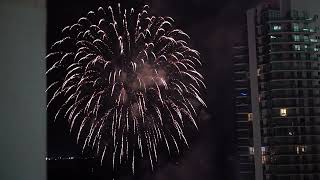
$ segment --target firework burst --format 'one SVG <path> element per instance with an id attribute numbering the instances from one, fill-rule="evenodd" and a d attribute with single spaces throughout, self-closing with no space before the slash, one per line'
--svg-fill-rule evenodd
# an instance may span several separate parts
<path id="1" fill-rule="evenodd" d="M 52 76 L 54 81 L 49 83 L 47 91 L 50 98 L 47 105 L 49 109 L 53 104 L 58 108 L 54 119 L 63 118 L 69 121 L 71 131 L 77 131 L 77 140 L 83 145 L 83 149 L 91 146 L 97 156 L 101 157 L 101 163 L 110 155 L 113 167 L 123 163 L 130 164 L 133 173 L 137 157 L 149 159 L 152 169 L 158 158 L 159 147 L 164 147 L 169 154 L 179 153 L 181 144 L 188 146 L 188 142 L 184 132 L 188 128 L 197 129 L 196 119 L 198 105 L 207 106 L 201 97 L 201 90 L 205 88 L 203 77 L 198 71 L 201 66 L 199 53 L 195 50 L 188 47 L 189 36 L 181 30 L 174 28 L 172 17 L 157 17 L 149 15 L 148 11 L 149 7 L 145 5 L 140 11 L 121 9 L 120 4 L 114 9 L 110 6 L 106 8 L 100 7 L 96 12 L 90 11 L 87 16 L 79 19 L 77 23 L 62 29 L 63 39 L 53 44 L 46 58 L 48 66 L 47 76 Z"/>

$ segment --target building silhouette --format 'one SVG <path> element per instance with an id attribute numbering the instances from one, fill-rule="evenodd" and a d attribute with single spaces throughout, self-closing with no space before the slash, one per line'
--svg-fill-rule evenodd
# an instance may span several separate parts
<path id="1" fill-rule="evenodd" d="M 233 48 L 233 54 L 235 93 L 235 104 L 236 114 L 239 169 L 239 180 L 320 180 L 320 69 L 318 28 L 315 24 L 318 20 L 317 15 L 311 14 L 306 10 L 295 9 L 290 0 L 269 0 L 246 12 L 246 25 L 239 29 L 243 35 L 242 39 Z"/>

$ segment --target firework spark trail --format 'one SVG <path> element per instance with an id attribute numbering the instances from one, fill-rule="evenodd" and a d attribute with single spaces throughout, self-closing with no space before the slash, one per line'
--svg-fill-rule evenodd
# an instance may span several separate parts
<path id="1" fill-rule="evenodd" d="M 206 108 L 205 103 L 201 97 L 201 90 L 206 88 L 201 74 L 197 71 L 201 66 L 199 52 L 188 47 L 189 36 L 181 30 L 174 28 L 172 17 L 157 17 L 148 14 L 149 7 L 145 6 L 139 11 L 122 9 L 119 4 L 115 10 L 110 6 L 106 8 L 100 7 L 96 12 L 90 11 L 87 16 L 79 19 L 77 23 L 62 29 L 63 39 L 53 44 L 47 57 L 47 64 L 51 65 L 47 72 L 47 76 L 54 75 L 55 79 L 48 87 L 47 92 L 51 92 L 51 99 L 47 105 L 47 109 L 54 104 L 59 107 L 55 115 L 55 120 L 63 114 L 70 124 L 70 132 L 77 129 L 77 141 L 83 141 L 83 151 L 87 147 L 91 147 L 101 158 L 101 165 L 106 157 L 111 154 L 113 169 L 116 169 L 116 164 L 129 163 L 134 174 L 138 152 L 141 158 L 148 158 L 153 169 L 154 163 L 158 161 L 159 147 L 165 146 L 169 154 L 180 152 L 181 144 L 189 146 L 184 131 L 189 127 L 185 125 L 188 121 L 198 130 L 195 118 L 197 116 L 196 101 Z M 56 105 L 61 98 L 66 99 L 62 104 Z"/>

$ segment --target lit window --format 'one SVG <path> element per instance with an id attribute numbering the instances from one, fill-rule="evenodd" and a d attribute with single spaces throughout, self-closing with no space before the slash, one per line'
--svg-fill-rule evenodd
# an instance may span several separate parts
<path id="1" fill-rule="evenodd" d="M 286 117 L 287 115 L 287 109 L 285 108 L 281 108 L 280 110 L 280 114 L 282 117 Z"/>
<path id="2" fill-rule="evenodd" d="M 307 151 L 307 146 L 301 145 L 303 146 L 296 146 L 296 150 L 297 154 L 304 153 Z"/>
<path id="3" fill-rule="evenodd" d="M 257 70 L 257 76 L 260 76 L 261 72 L 261 69 L 259 67 Z"/>
<path id="4" fill-rule="evenodd" d="M 253 114 L 252 113 L 248 113 L 248 121 L 252 121 L 253 117 Z"/>
<path id="5" fill-rule="evenodd" d="M 249 95 L 245 92 L 240 92 L 240 95 L 242 96 L 246 96 Z"/>
<path id="6" fill-rule="evenodd" d="M 298 32 L 299 30 L 299 25 L 297 23 L 293 23 L 293 31 Z"/>
<path id="7" fill-rule="evenodd" d="M 300 36 L 298 35 L 293 35 L 294 42 L 295 41 L 300 41 Z"/>
<path id="8" fill-rule="evenodd" d="M 314 48 L 314 51 L 319 51 L 319 48 Z"/>
<path id="9" fill-rule="evenodd" d="M 250 155 L 254 155 L 254 147 L 249 147 L 249 153 Z"/>
<path id="10" fill-rule="evenodd" d="M 277 31 L 281 30 L 281 26 L 279 25 L 274 25 L 273 28 L 273 30 Z"/>
<path id="11" fill-rule="evenodd" d="M 266 153 L 266 148 L 265 147 L 261 147 L 261 151 L 262 155 L 265 155 Z"/>
<path id="12" fill-rule="evenodd" d="M 262 164 L 265 164 L 266 163 L 266 159 L 267 159 L 265 155 L 262 155 Z"/>
<path id="13" fill-rule="evenodd" d="M 274 36 L 270 36 L 271 39 L 276 39 L 278 37 Z"/>
<path id="14" fill-rule="evenodd" d="M 305 45 L 304 48 L 307 49 L 308 49 L 308 45 Z"/>
<path id="15" fill-rule="evenodd" d="M 294 45 L 294 49 L 300 51 L 301 50 L 301 46 L 299 45 Z"/>
<path id="16" fill-rule="evenodd" d="M 311 42 L 318 42 L 318 40 L 316 39 L 310 39 Z"/>
<path id="17" fill-rule="evenodd" d="M 258 100 L 260 103 L 261 101 L 261 95 L 259 93 Z"/>

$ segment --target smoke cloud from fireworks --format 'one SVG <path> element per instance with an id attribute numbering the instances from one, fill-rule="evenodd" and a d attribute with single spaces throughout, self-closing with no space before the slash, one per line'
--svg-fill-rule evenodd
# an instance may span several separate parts
<path id="1" fill-rule="evenodd" d="M 48 66 L 47 74 L 53 81 L 49 83 L 47 90 L 50 99 L 46 108 L 59 107 L 55 115 L 55 119 L 62 118 L 68 120 L 70 127 L 70 131 L 77 132 L 77 141 L 83 145 L 83 149 L 91 147 L 97 156 L 101 157 L 101 164 L 107 158 L 115 170 L 121 164 L 130 165 L 134 174 L 137 158 L 148 159 L 153 170 L 161 150 L 165 149 L 170 155 L 179 154 L 183 146 L 189 146 L 185 133 L 188 129 L 198 129 L 196 121 L 200 107 L 206 107 L 205 103 L 200 94 L 205 87 L 202 76 L 198 71 L 201 65 L 199 52 L 189 47 L 189 36 L 181 30 L 174 28 L 174 20 L 169 17 L 158 17 L 148 14 L 149 7 L 145 6 L 138 11 L 122 9 L 120 4 L 116 7 L 99 8 L 96 12 L 90 11 L 87 16 L 79 19 L 77 23 L 62 29 L 63 39 L 53 44 L 46 58 Z"/>

